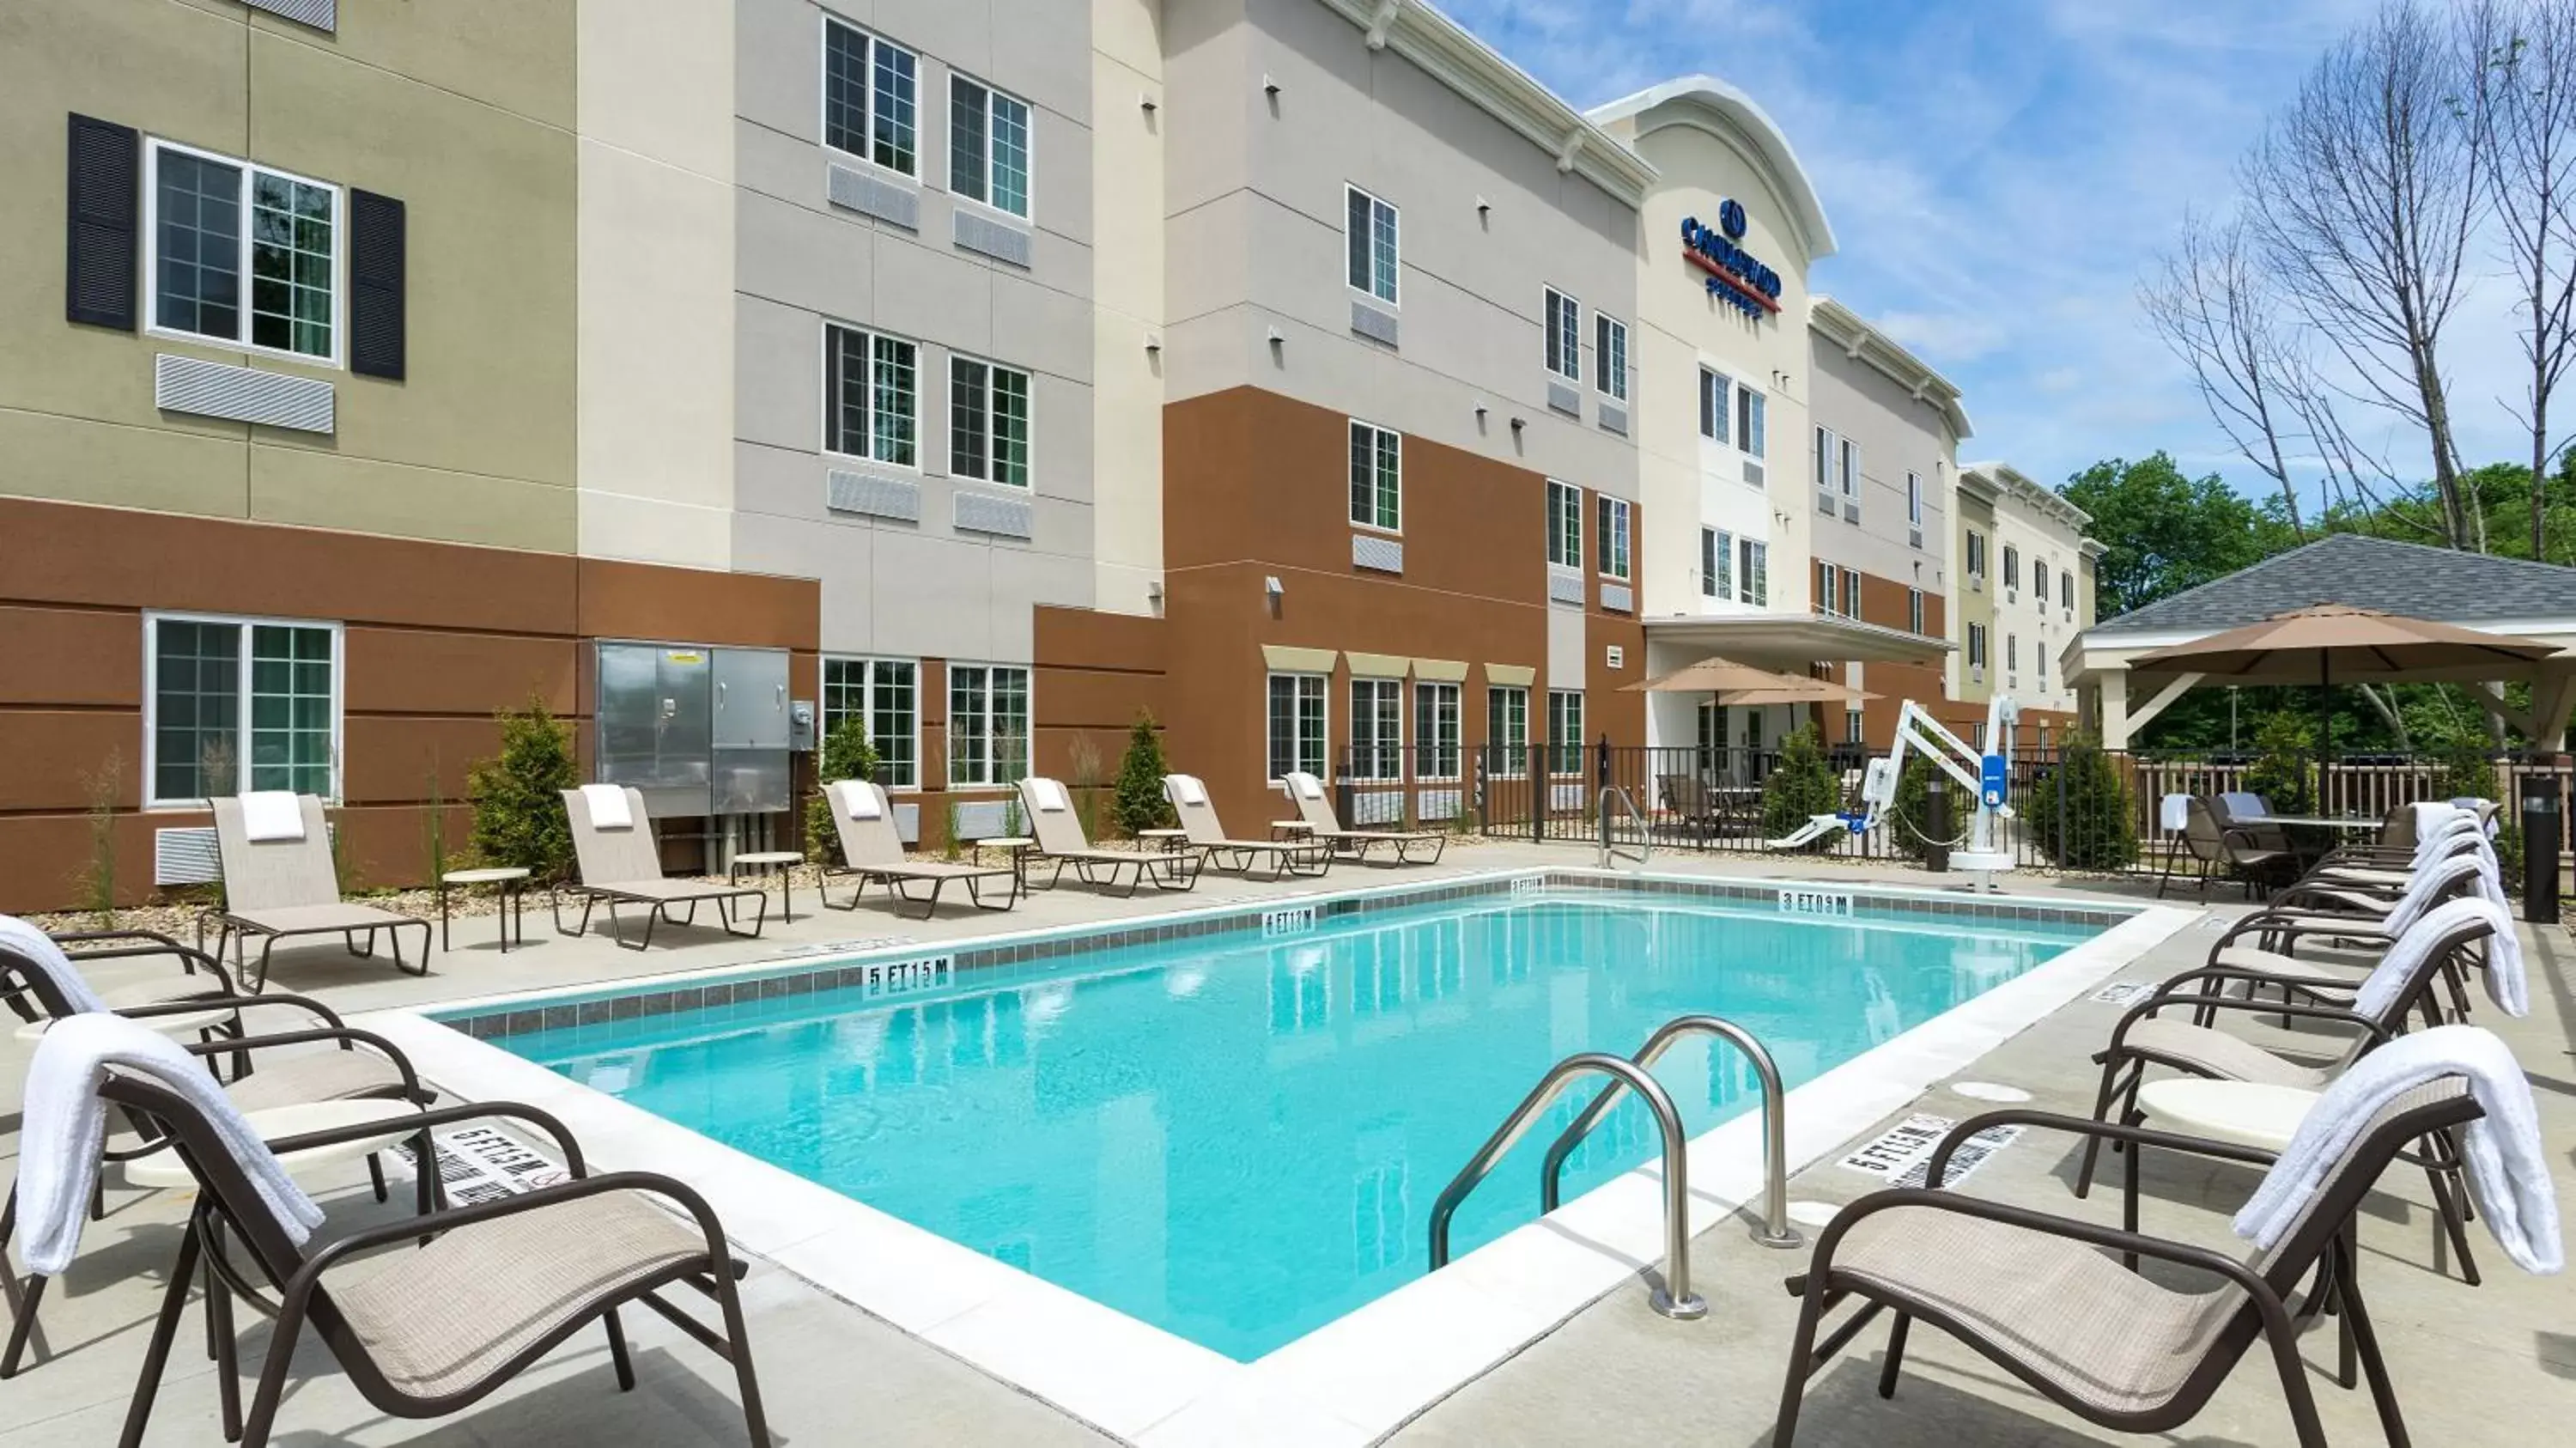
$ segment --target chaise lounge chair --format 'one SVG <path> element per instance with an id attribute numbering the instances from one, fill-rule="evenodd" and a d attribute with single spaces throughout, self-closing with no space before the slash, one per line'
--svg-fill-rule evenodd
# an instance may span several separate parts
<path id="1" fill-rule="evenodd" d="M 676 923 L 692 926 L 699 902 L 715 901 L 726 933 L 756 939 L 765 925 L 766 893 L 761 889 L 669 879 L 662 872 L 656 838 L 639 790 L 594 784 L 563 791 L 580 880 L 567 888 L 583 900 L 580 920 L 572 930 L 563 929 L 560 889 L 551 899 L 557 932 L 574 937 L 586 933 L 594 906 L 604 902 L 608 907 L 613 937 L 622 948 L 647 950 L 656 923 L 671 920 L 670 907 L 685 904 L 689 910 Z M 641 938 L 631 942 L 623 935 L 620 905 L 642 905 L 648 910 Z M 734 903 L 746 899 L 756 902 L 754 923 L 747 932 L 736 927 Z"/>
<path id="2" fill-rule="evenodd" d="M 396 967 L 427 976 L 432 923 L 377 907 L 342 901 L 324 809 L 318 797 L 272 791 L 212 800 L 224 897 L 214 955 L 222 956 L 227 939 L 233 944 L 236 977 L 244 977 L 243 946 L 249 936 L 263 937 L 257 968 L 243 980 L 254 995 L 265 988 L 275 942 L 298 936 L 340 934 L 350 954 L 372 958 L 379 933 L 390 942 Z M 413 970 L 403 959 L 399 931 L 416 927 L 422 934 L 420 966 Z"/>
<path id="3" fill-rule="evenodd" d="M 890 802 L 881 786 L 869 781 L 848 780 L 831 783 L 825 790 L 842 856 L 842 863 L 824 865 L 823 877 L 854 876 L 858 884 L 845 904 L 835 904 L 825 892 L 824 903 L 836 909 L 855 910 L 868 884 L 882 882 L 900 904 L 920 904 L 920 919 L 931 919 L 944 886 L 953 881 L 964 882 L 974 906 L 988 910 L 1010 910 L 1020 899 L 1020 877 L 1014 868 L 909 859 L 893 822 Z M 999 905 L 987 905 L 980 892 L 985 883 L 999 878 L 1009 883 L 1008 897 Z M 905 883 L 926 883 L 931 887 L 926 900 L 906 892 Z"/>
<path id="4" fill-rule="evenodd" d="M 1164 794 L 1173 805 L 1189 846 L 1199 851 L 1204 859 L 1236 873 L 1251 876 L 1255 861 L 1266 861 L 1270 867 L 1267 878 L 1275 880 L 1289 874 L 1320 876 L 1328 871 L 1332 855 L 1331 846 L 1317 841 L 1257 841 L 1234 839 L 1225 834 L 1203 782 L 1193 775 L 1168 774 L 1163 779 Z"/>
<path id="5" fill-rule="evenodd" d="M 1059 781 L 1034 775 L 1020 781 L 1017 787 L 1030 832 L 1035 841 L 1034 860 L 1055 865 L 1049 888 L 1060 882 L 1066 866 L 1072 866 L 1083 883 L 1115 890 L 1122 872 L 1128 876 L 1123 896 L 1131 896 L 1148 880 L 1161 889 L 1188 889 L 1195 885 L 1200 859 L 1186 853 L 1100 850 L 1091 845 L 1071 808 L 1070 796 Z"/>
<path id="6" fill-rule="evenodd" d="M 1366 863 L 1373 848 L 1386 845 L 1394 851 L 1393 864 L 1436 864 L 1444 851 L 1449 836 L 1439 831 L 1344 830 L 1320 780 L 1312 774 L 1291 771 L 1282 782 L 1313 838 L 1337 849 L 1346 849 Z M 1414 859 L 1415 850 L 1428 846 L 1428 858 Z"/>

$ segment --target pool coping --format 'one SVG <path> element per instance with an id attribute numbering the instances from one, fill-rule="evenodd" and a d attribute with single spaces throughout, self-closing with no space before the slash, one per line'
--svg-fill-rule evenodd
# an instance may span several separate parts
<path id="1" fill-rule="evenodd" d="M 694 1009 L 759 1010 L 780 997 L 864 982 L 867 968 L 947 956 L 955 973 L 987 987 L 1050 969 L 1076 938 L 1087 948 L 1199 935 L 1250 916 L 1332 902 L 1315 920 L 1430 901 L 1509 893 L 1522 880 L 1547 887 L 1779 900 L 1784 891 L 1808 891 L 1988 918 L 2117 923 L 2035 968 L 1857 1055 L 1789 1092 L 1787 1171 L 1803 1169 L 2184 928 L 2201 912 L 2171 906 L 2067 902 L 1897 886 L 1548 867 L 1222 902 L 1118 924 L 1014 932 L 943 945 L 893 944 L 805 969 L 778 959 L 592 986 L 516 992 L 352 1017 L 401 1046 L 423 1077 L 467 1099 L 520 1101 L 555 1113 L 574 1133 L 597 1168 L 664 1171 L 704 1191 L 736 1246 L 1116 1437 L 1153 1448 L 1252 1443 L 1373 1443 L 1635 1277 L 1662 1256 L 1660 1166 L 1644 1165 L 1252 1362 L 1238 1362 L 646 1112 L 470 1034 L 478 1018 L 535 1030 L 579 1019 L 530 1020 L 525 1003 L 606 1000 L 697 992 Z M 1695 1235 L 1760 1195 L 1760 1115 L 1747 1111 L 1688 1144 Z M 1698 1284 L 1714 1300 L 1741 1284 Z"/>

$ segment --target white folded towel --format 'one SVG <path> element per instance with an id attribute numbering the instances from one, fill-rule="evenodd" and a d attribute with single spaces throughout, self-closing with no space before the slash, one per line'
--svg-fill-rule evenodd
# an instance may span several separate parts
<path id="1" fill-rule="evenodd" d="M 2539 1134 L 2533 1092 L 2521 1067 L 2501 1039 L 2478 1027 L 2451 1024 L 2404 1036 L 2361 1057 L 2323 1092 L 2233 1223 L 2235 1232 L 2267 1250 L 2276 1246 L 2297 1220 L 2327 1176 L 2374 1117 L 2396 1097 L 2445 1075 L 2463 1075 L 2485 1115 L 2460 1130 L 2463 1162 L 2484 1221 L 2506 1254 L 2526 1271 L 2546 1276 L 2564 1267 L 2560 1225 L 2550 1168 Z"/>
<path id="2" fill-rule="evenodd" d="M 1071 806 L 1066 789 L 1059 781 L 1045 777 L 1031 777 L 1027 782 L 1030 793 L 1039 810 L 1050 813 L 1067 811 Z"/>
<path id="3" fill-rule="evenodd" d="M 1293 772 L 1285 776 L 1298 796 L 1307 800 L 1321 800 L 1324 796 L 1322 783 L 1315 775 L 1302 772 Z"/>
<path id="4" fill-rule="evenodd" d="M 301 798 L 291 791 L 251 791 L 239 796 L 245 839 L 252 843 L 301 841 L 306 837 Z"/>
<path id="5" fill-rule="evenodd" d="M 1202 781 L 1195 776 L 1183 774 L 1166 776 L 1174 798 L 1178 804 L 1196 807 L 1207 804 L 1207 794 Z"/>
<path id="6" fill-rule="evenodd" d="M 618 785 L 595 783 L 581 786 L 593 828 L 607 830 L 631 828 L 634 823 L 625 788 Z"/>
<path id="7" fill-rule="evenodd" d="M 834 782 L 827 787 L 834 801 L 834 805 L 845 817 L 855 820 L 872 821 L 882 817 L 882 808 L 876 788 L 866 781 L 844 780 Z"/>
<path id="8" fill-rule="evenodd" d="M 68 1266 L 76 1250 L 99 1170 L 106 1131 L 106 1104 L 97 1094 L 111 1067 L 148 1077 L 181 1095 L 205 1115 L 288 1237 L 301 1244 L 325 1218 L 236 1108 L 202 1060 L 147 1026 L 108 1013 L 78 1015 L 56 1023 L 38 1043 L 26 1086 L 18 1180 L 18 1198 L 27 1264 L 34 1273 L 56 1277 Z"/>
<path id="9" fill-rule="evenodd" d="M 2357 988 L 2354 1007 L 2359 1013 L 2377 1018 L 2397 1004 L 2397 994 L 2419 969 L 2438 941 L 2472 923 L 2484 923 L 2488 928 L 2486 984 L 2489 995 L 2504 1012 L 2518 1018 L 2528 1013 L 2527 989 L 2519 945 L 2509 913 L 2482 897 L 2461 897 L 2436 906 L 2403 931 Z"/>
<path id="10" fill-rule="evenodd" d="M 28 921 L 0 913 L 0 945 L 23 959 L 31 968 L 43 972 L 74 1013 L 105 1011 L 109 1009 L 69 957 L 51 937 Z"/>

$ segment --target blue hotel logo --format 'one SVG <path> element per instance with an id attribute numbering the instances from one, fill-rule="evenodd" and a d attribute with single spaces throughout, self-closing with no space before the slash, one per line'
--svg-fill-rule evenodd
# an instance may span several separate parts
<path id="1" fill-rule="evenodd" d="M 1747 253 L 1737 243 L 1747 228 L 1747 215 L 1741 203 L 1729 197 L 1720 203 L 1718 228 L 1711 229 L 1694 217 L 1685 218 L 1681 228 L 1686 260 L 1706 273 L 1706 291 L 1756 318 L 1778 313 L 1782 285 L 1777 271 Z"/>

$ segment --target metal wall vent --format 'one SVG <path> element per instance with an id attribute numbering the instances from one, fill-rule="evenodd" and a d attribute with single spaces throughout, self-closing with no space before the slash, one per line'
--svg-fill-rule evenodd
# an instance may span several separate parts
<path id="1" fill-rule="evenodd" d="M 244 0 L 250 6 L 323 31 L 336 33 L 337 0 Z"/>
<path id="2" fill-rule="evenodd" d="M 1743 482 L 1758 488 L 1766 485 L 1765 470 L 1763 464 L 1747 459 L 1743 464 Z"/>
<path id="3" fill-rule="evenodd" d="M 1032 264 L 1033 239 L 1029 230 L 960 207 L 953 212 L 953 241 L 958 246 L 1025 269 Z"/>
<path id="4" fill-rule="evenodd" d="M 1600 590 L 1602 607 L 1607 610 L 1622 612 L 1633 612 L 1633 593 L 1631 587 L 1625 584 L 1603 583 Z"/>
<path id="5" fill-rule="evenodd" d="M 834 469 L 827 472 L 827 506 L 831 511 L 913 522 L 920 519 L 920 490 L 917 484 L 908 480 Z"/>
<path id="6" fill-rule="evenodd" d="M 1601 429 L 1623 436 L 1628 434 L 1629 428 L 1627 411 L 1624 407 L 1606 402 L 1599 404 L 1597 424 Z"/>
<path id="7" fill-rule="evenodd" d="M 1585 602 L 1584 582 L 1580 574 L 1551 571 L 1549 578 L 1549 596 L 1552 601 L 1580 606 Z"/>
<path id="8" fill-rule="evenodd" d="M 216 831 L 211 827 L 158 828 L 154 833 L 154 883 L 159 886 L 215 883 L 221 878 Z"/>
<path id="9" fill-rule="evenodd" d="M 954 496 L 954 525 L 957 530 L 1026 540 L 1033 536 L 1033 509 L 1028 500 L 961 491 Z"/>
<path id="10" fill-rule="evenodd" d="M 154 368 L 155 406 L 167 410 L 324 434 L 335 430 L 335 388 L 328 382 L 170 354 L 156 354 Z"/>
<path id="11" fill-rule="evenodd" d="M 914 190 L 835 163 L 827 163 L 827 192 L 831 204 L 869 215 L 909 230 L 919 230 L 919 194 Z"/>
<path id="12" fill-rule="evenodd" d="M 1548 384 L 1547 405 L 1551 409 L 1567 415 L 1579 418 L 1581 414 L 1580 392 L 1576 387 L 1560 381 L 1550 380 Z"/>
<path id="13" fill-rule="evenodd" d="M 1403 569 L 1403 548 L 1400 541 L 1376 535 L 1356 533 L 1352 537 L 1352 560 L 1355 567 L 1389 573 L 1401 573 Z"/>
<path id="14" fill-rule="evenodd" d="M 1359 301 L 1355 300 L 1351 303 L 1351 331 L 1390 347 L 1400 346 L 1400 324 L 1397 315 Z"/>

